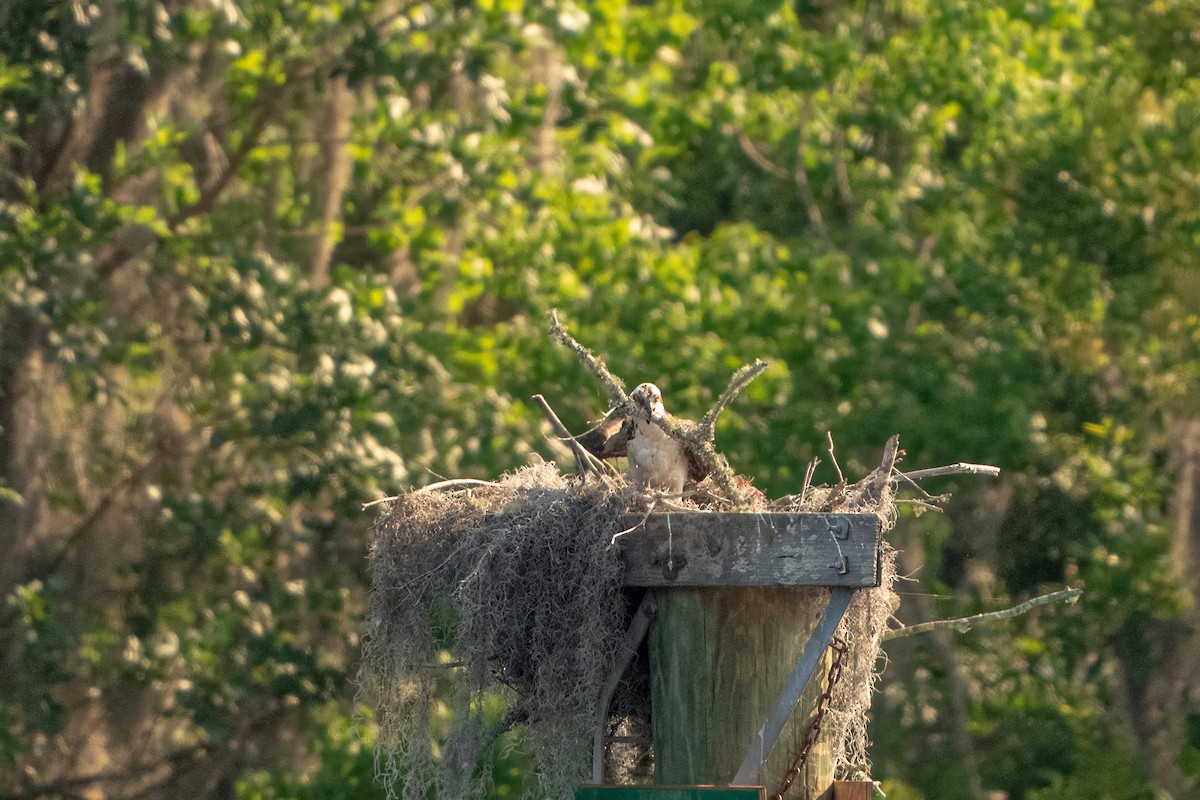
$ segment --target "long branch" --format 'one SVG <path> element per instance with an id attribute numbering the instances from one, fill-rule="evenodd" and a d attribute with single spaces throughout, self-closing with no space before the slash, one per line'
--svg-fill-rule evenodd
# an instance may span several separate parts
<path id="1" fill-rule="evenodd" d="M 974 625 L 984 624 L 1025 614 L 1036 607 L 1058 602 L 1074 603 L 1082 593 L 1082 588 L 1069 588 L 1036 597 L 1005 610 L 983 613 L 960 618 L 931 621 L 888 631 L 883 636 L 884 642 L 913 635 L 925 633 L 944 628 L 950 628 L 959 633 L 969 631 Z"/>
<path id="2" fill-rule="evenodd" d="M 610 372 L 604 362 L 571 336 L 564 326 L 560 323 L 556 308 L 549 312 L 549 332 L 554 339 L 574 352 L 582 364 L 595 375 L 609 396 L 611 406 L 624 412 L 630 401 L 621 380 Z"/>
<path id="3" fill-rule="evenodd" d="M 536 403 L 555 432 L 572 451 L 576 462 L 577 471 L 581 477 L 590 472 L 594 472 L 598 475 L 615 474 L 615 470 L 610 466 L 584 449 L 560 420 L 549 404 L 541 394 L 534 394 L 531 399 Z"/>

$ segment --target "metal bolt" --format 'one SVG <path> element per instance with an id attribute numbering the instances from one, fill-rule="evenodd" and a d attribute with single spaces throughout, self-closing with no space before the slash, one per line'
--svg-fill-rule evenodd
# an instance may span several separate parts
<path id="1" fill-rule="evenodd" d="M 844 540 L 849 537 L 851 526 L 849 520 L 842 516 L 836 516 L 827 520 L 827 525 L 829 530 L 837 539 Z"/>

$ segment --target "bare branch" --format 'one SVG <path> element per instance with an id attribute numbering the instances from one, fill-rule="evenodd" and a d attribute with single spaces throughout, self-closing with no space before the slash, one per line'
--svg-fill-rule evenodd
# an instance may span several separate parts
<path id="1" fill-rule="evenodd" d="M 539 407 L 557 435 L 571 449 L 575 459 L 578 474 L 582 477 L 593 472 L 601 477 L 616 474 L 615 469 L 583 448 L 561 421 L 545 399 L 541 394 L 535 394 L 531 397 Z"/>
<path id="2" fill-rule="evenodd" d="M 609 396 L 611 406 L 620 410 L 623 415 L 630 401 L 624 387 L 624 382 L 610 372 L 603 361 L 572 337 L 559 320 L 557 310 L 553 309 L 549 312 L 550 334 L 556 341 L 574 351 L 581 363 L 595 375 Z"/>
<path id="3" fill-rule="evenodd" d="M 925 478 L 955 474 L 966 474 L 995 476 L 1000 474 L 1000 468 L 993 466 L 960 462 L 955 464 L 940 467 L 917 470 L 901 474 L 910 481 L 914 481 Z"/>
<path id="4" fill-rule="evenodd" d="M 834 467 L 838 475 L 838 483 L 844 485 L 846 482 L 844 476 L 835 456 L 835 452 L 834 443 L 831 432 L 827 431 L 827 449 Z"/>
<path id="5" fill-rule="evenodd" d="M 710 443 L 714 438 L 714 431 L 717 418 L 726 405 L 738 396 L 755 378 L 769 367 L 769 362 L 756 359 L 754 363 L 741 367 L 731 378 L 726 388 L 712 408 L 705 415 L 700 423 L 701 433 Z"/>
<path id="6" fill-rule="evenodd" d="M 961 618 L 931 621 L 888 631 L 883 635 L 883 640 L 887 641 L 946 628 L 950 628 L 958 632 L 968 632 L 974 625 L 984 624 L 1025 614 L 1034 608 L 1057 602 L 1075 603 L 1082 592 L 1080 588 L 1069 588 L 1036 597 L 1005 610 L 983 613 Z"/>

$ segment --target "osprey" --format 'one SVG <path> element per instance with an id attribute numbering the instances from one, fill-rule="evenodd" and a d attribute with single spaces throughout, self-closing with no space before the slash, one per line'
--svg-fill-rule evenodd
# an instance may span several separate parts
<path id="1" fill-rule="evenodd" d="M 601 458 L 627 457 L 629 461 L 628 478 L 638 488 L 679 494 L 688 479 L 698 482 L 705 477 L 705 472 L 682 442 L 672 437 L 664 430 L 663 423 L 670 419 L 665 410 L 660 389 L 654 383 L 641 383 L 629 396 L 635 411 L 625 420 L 611 420 L 577 437 L 577 441 L 586 449 Z M 678 425 L 695 425 L 684 421 L 677 421 Z"/>

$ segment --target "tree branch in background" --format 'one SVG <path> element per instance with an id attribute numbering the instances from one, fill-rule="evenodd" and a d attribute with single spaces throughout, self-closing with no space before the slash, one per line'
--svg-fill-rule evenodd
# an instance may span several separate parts
<path id="1" fill-rule="evenodd" d="M 839 126 L 835 125 L 832 134 L 832 155 L 839 198 L 845 215 L 847 243 L 846 249 L 852 263 L 857 259 L 857 246 L 856 206 L 844 151 L 845 143 L 845 131 Z M 849 268 L 843 272 L 841 277 L 844 285 L 850 285 L 852 278 Z"/>
<path id="2" fill-rule="evenodd" d="M 328 81 L 324 101 L 322 122 L 328 135 L 318 139 L 321 169 L 316 191 L 318 216 L 309 270 L 310 278 L 314 286 L 323 287 L 329 283 L 330 263 L 334 248 L 332 230 L 341 213 L 346 192 L 350 182 L 352 165 L 349 148 L 353 96 L 347 85 L 347 77 L 343 73 Z"/>
<path id="3" fill-rule="evenodd" d="M 783 179 L 790 177 L 788 171 L 775 164 L 762 153 L 750 138 L 743 128 L 736 126 L 735 133 L 740 147 L 745 155 L 758 167 L 772 176 Z"/>
<path id="4" fill-rule="evenodd" d="M 1082 592 L 1080 588 L 1069 588 L 1036 597 L 1005 610 L 978 614 L 962 618 L 939 620 L 908 626 L 886 632 L 882 638 L 886 641 L 943 629 L 952 629 L 958 633 L 969 631 L 974 625 L 984 624 L 1025 614 L 1034 608 L 1057 602 L 1075 603 Z"/>
<path id="5" fill-rule="evenodd" d="M 264 77 L 260 83 L 258 97 L 261 101 L 249 128 L 236 149 L 229 157 L 222 171 L 213 181 L 203 188 L 196 201 L 180 208 L 167 221 L 167 227 L 174 233 L 185 222 L 198 215 L 211 212 L 225 189 L 241 168 L 248 156 L 258 144 L 261 137 L 287 95 L 287 79 L 283 86 L 271 86 Z M 154 238 L 135 237 L 139 240 L 133 243 L 118 243 L 95 267 L 95 275 L 101 279 L 107 279 L 130 260 L 139 256 Z"/>

